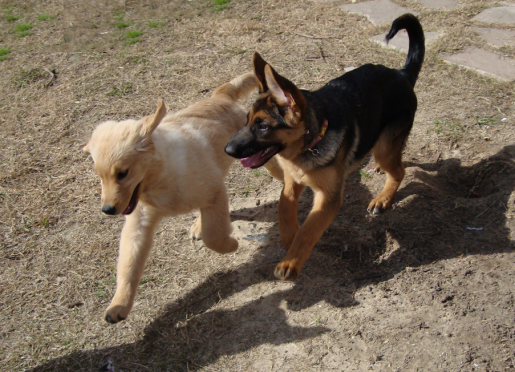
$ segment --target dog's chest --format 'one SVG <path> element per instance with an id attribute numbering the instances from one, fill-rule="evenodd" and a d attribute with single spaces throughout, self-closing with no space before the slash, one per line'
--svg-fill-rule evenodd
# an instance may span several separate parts
<path id="1" fill-rule="evenodd" d="M 282 169 L 291 176 L 294 181 L 299 184 L 302 184 L 309 187 L 311 184 L 310 179 L 306 171 L 289 160 L 283 158 L 279 155 L 277 155 L 278 161 Z"/>

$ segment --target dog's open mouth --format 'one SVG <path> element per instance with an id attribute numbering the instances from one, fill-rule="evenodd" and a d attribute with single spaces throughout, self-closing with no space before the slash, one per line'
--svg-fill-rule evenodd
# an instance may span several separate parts
<path id="1" fill-rule="evenodd" d="M 132 213 L 136 207 L 138 202 L 138 193 L 140 184 L 138 184 L 135 189 L 131 197 L 129 204 L 125 210 L 120 214 L 124 215 L 128 215 Z"/>
<path id="2" fill-rule="evenodd" d="M 279 146 L 271 146 L 249 157 L 243 158 L 240 160 L 242 165 L 245 167 L 256 168 L 263 166 L 268 160 L 278 153 L 280 149 Z"/>

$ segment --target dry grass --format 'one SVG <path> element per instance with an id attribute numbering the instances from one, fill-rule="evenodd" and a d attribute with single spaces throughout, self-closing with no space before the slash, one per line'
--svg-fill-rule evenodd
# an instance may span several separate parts
<path id="1" fill-rule="evenodd" d="M 235 166 L 228 180 L 232 207 L 255 213 L 257 199 L 263 207 L 255 222 L 238 217 L 234 227 L 272 235 L 269 243 L 246 242 L 241 253 L 221 257 L 189 242 L 186 231 L 194 220 L 193 214 L 166 220 L 158 233 L 131 318 L 118 326 L 107 325 L 101 317 L 113 294 L 118 241 L 123 220 L 100 215 L 99 184 L 88 159 L 80 151 L 98 121 L 148 115 L 161 97 L 173 111 L 209 95 L 215 87 L 250 69 L 252 52 L 258 50 L 275 68 L 303 88 L 315 89 L 348 67 L 371 62 L 401 67 L 406 55 L 377 45 L 367 39 L 387 30 L 371 24 L 362 17 L 335 10 L 337 5 L 351 1 L 320 2 L 289 0 L 231 0 L 222 11 L 210 1 L 112 1 L 89 0 L 80 2 L 40 1 L 13 2 L 1 0 L 2 17 L 14 16 L 20 19 L 0 23 L 0 47 L 10 51 L 9 58 L 0 61 L 0 149 L 0 278 L 1 370 L 97 370 L 109 360 L 115 360 L 122 370 L 258 370 L 269 365 L 256 365 L 273 347 L 297 340 L 313 343 L 313 354 L 336 342 L 338 336 L 328 330 L 339 328 L 355 302 L 348 296 L 362 288 L 341 279 L 332 296 L 344 298 L 338 306 L 320 288 L 332 288 L 335 279 L 359 271 L 356 266 L 377 263 L 388 248 L 369 253 L 357 248 L 345 259 L 324 260 L 334 242 L 335 227 L 331 228 L 318 256 L 313 257 L 313 267 L 319 264 L 326 282 L 311 281 L 320 271 L 307 268 L 305 279 L 297 286 L 273 281 L 271 273 L 282 252 L 276 232 L 275 205 L 280 187 L 263 172 L 247 172 Z M 493 155 L 512 142 L 515 117 L 514 83 L 503 83 L 454 66 L 441 64 L 441 55 L 463 49 L 467 45 L 485 46 L 469 28 L 472 17 L 495 0 L 461 1 L 463 8 L 448 15 L 421 8 L 415 1 L 394 1 L 418 11 L 425 30 L 444 33 L 428 52 L 417 88 L 420 107 L 406 159 L 429 163 L 436 153 L 443 160 L 459 157 L 465 167 Z M 370 193 L 367 188 L 378 189 L 377 179 L 351 179 L 349 189 L 355 192 L 346 205 L 357 214 Z M 458 139 L 433 131 L 435 121 L 458 123 L 462 129 Z M 343 227 L 356 247 L 375 246 L 371 237 L 352 232 L 355 223 Z M 513 238 L 501 222 L 493 241 L 505 244 Z M 293 315 L 282 308 L 284 299 L 306 310 Z M 383 232 L 387 225 L 357 217 L 360 223 Z M 30 34 L 17 38 L 16 24 L 31 24 Z M 131 31 L 141 31 L 138 42 L 128 44 L 125 35 Z M 451 225 L 454 211 L 444 209 L 441 222 Z M 310 358 L 285 364 L 300 371 Z M 449 256 L 436 254 L 420 262 L 427 264 Z M 478 118 L 495 118 L 491 125 L 478 125 Z M 502 170 L 507 180 L 514 174 L 510 164 Z M 392 213 L 390 218 L 402 224 L 403 215 Z M 347 332 L 360 327 L 346 322 Z M 306 303 L 301 302 L 305 293 L 313 297 Z M 243 330 L 234 329 L 238 323 L 246 325 Z M 510 195 L 509 184 L 502 190 Z"/>

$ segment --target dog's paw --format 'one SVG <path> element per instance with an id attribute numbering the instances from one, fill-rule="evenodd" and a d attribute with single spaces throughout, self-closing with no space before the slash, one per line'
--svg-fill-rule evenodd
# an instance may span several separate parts
<path id="1" fill-rule="evenodd" d="M 211 240 L 203 239 L 205 245 L 209 248 L 218 253 L 222 254 L 226 254 L 231 253 L 236 251 L 238 247 L 238 241 L 232 237 L 228 237 L 222 240 L 217 240 L 215 241 Z"/>
<path id="2" fill-rule="evenodd" d="M 114 324 L 126 319 L 131 309 L 126 306 L 120 305 L 110 305 L 106 311 L 105 314 L 105 320 L 109 323 Z"/>
<path id="3" fill-rule="evenodd" d="M 230 237 L 224 245 L 223 249 L 221 253 L 225 253 L 223 254 L 235 252 L 238 248 L 238 241 L 235 239 Z"/>
<path id="4" fill-rule="evenodd" d="M 201 220 L 200 216 L 192 226 L 191 225 L 189 237 L 194 240 L 199 240 L 202 238 L 201 233 Z"/>
<path id="5" fill-rule="evenodd" d="M 286 260 L 285 261 L 281 261 L 276 267 L 274 271 L 274 275 L 277 279 L 290 281 L 294 281 L 297 277 L 300 271 L 300 268 L 297 268 L 293 262 L 294 261 Z"/>
<path id="6" fill-rule="evenodd" d="M 373 200 L 369 205 L 367 209 L 368 212 L 371 213 L 375 214 L 379 214 L 383 212 L 391 206 L 393 199 L 391 196 L 381 194 Z"/>

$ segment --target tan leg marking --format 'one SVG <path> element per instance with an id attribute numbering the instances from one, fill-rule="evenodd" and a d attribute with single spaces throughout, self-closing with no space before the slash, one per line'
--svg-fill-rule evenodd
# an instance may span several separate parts
<path id="1" fill-rule="evenodd" d="M 298 231 L 298 220 L 297 215 L 298 201 L 303 190 L 304 190 L 305 186 L 295 183 L 293 179 L 289 175 L 285 175 L 285 183 L 280 197 L 278 210 L 279 222 L 279 232 L 285 249 L 288 251 Z"/>

